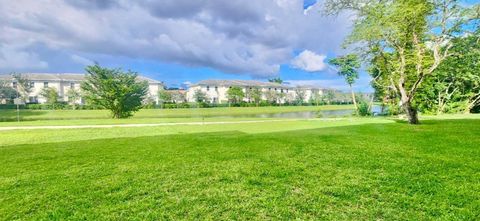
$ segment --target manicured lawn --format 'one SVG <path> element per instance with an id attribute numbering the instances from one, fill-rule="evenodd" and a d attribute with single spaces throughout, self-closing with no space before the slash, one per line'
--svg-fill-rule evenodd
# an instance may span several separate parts
<path id="1" fill-rule="evenodd" d="M 323 106 L 294 106 L 272 107 L 247 107 L 203 108 L 168 109 L 143 109 L 136 113 L 131 120 L 147 118 L 179 118 L 192 117 L 196 118 L 218 116 L 230 116 L 254 114 L 274 113 L 293 112 L 327 110 L 339 110 L 352 109 L 353 105 L 327 105 Z M 56 120 L 93 119 L 110 119 L 110 113 L 106 110 L 20 110 L 21 121 L 46 120 Z M 0 121 L 16 121 L 16 110 L 0 110 Z"/>
<path id="2" fill-rule="evenodd" d="M 436 119 L 424 120 L 422 125 L 413 126 L 384 119 L 305 120 L 248 124 L 181 126 L 134 128 L 10 131 L 1 131 L 0 138 L 0 219 L 62 219 L 117 220 L 136 219 L 141 220 L 184 219 L 197 220 L 244 219 L 266 219 L 393 220 L 476 220 L 480 214 L 480 118 L 476 116 L 469 119 Z"/>

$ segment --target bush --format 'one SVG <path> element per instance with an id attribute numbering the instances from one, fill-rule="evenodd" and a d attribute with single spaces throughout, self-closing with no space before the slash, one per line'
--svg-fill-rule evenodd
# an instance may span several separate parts
<path id="1" fill-rule="evenodd" d="M 26 107 L 26 109 L 37 110 L 43 109 L 41 107 L 41 104 L 27 104 Z"/>
<path id="2" fill-rule="evenodd" d="M 0 109 L 15 109 L 18 107 L 14 104 L 0 104 Z M 25 109 L 25 105 L 20 105 L 19 108 L 21 109 Z"/>
<path id="3" fill-rule="evenodd" d="M 257 107 L 256 103 L 241 102 L 236 104 L 222 103 L 209 103 L 203 102 L 199 103 L 189 102 L 191 103 L 184 102 L 186 103 L 164 103 L 163 109 L 191 108 L 203 108 L 226 107 Z M 73 110 L 73 106 L 65 102 L 58 102 L 54 104 L 42 104 L 32 103 L 24 105 L 20 105 L 20 109 L 41 110 Z M 299 104 L 295 103 L 291 103 L 287 102 L 283 104 L 275 103 L 271 103 L 267 101 L 263 100 L 258 103 L 258 107 L 279 106 L 311 106 L 317 104 L 307 103 Z M 99 110 L 106 109 L 98 105 L 88 104 L 82 105 L 76 104 L 76 110 Z M 157 105 L 152 103 L 148 103 L 143 106 L 144 109 L 162 109 L 161 105 Z M 16 109 L 16 105 L 12 104 L 0 104 L 0 109 Z M 350 102 L 334 102 L 330 103 L 339 105 L 344 104 L 350 104 Z M 326 105 L 325 101 L 320 103 L 320 105 Z M 389 107 L 388 110 L 392 110 L 394 109 Z"/>
<path id="4" fill-rule="evenodd" d="M 177 108 L 191 108 L 191 105 L 188 103 L 177 103 Z"/>
<path id="5" fill-rule="evenodd" d="M 155 102 L 149 102 L 143 105 L 144 110 L 145 109 L 153 109 L 157 107 L 155 106 L 157 106 Z"/>
<path id="6" fill-rule="evenodd" d="M 372 114 L 370 108 L 369 104 L 367 102 L 363 101 L 361 101 L 360 103 L 359 101 L 358 108 L 358 115 L 361 116 L 370 116 Z"/>

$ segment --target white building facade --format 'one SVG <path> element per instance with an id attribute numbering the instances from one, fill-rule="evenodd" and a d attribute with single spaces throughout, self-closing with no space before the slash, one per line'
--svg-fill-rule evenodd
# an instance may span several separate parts
<path id="1" fill-rule="evenodd" d="M 207 103 L 227 103 L 228 101 L 227 91 L 232 87 L 240 87 L 244 93 L 247 94 L 249 90 L 257 89 L 261 91 L 261 99 L 269 101 L 273 100 L 278 103 L 294 102 L 297 98 L 297 93 L 304 93 L 303 102 L 308 102 L 316 96 L 320 96 L 323 94 L 323 90 L 319 88 L 309 87 L 295 87 L 269 82 L 265 82 L 250 80 L 203 80 L 195 84 L 189 86 L 186 97 L 188 102 L 196 102 L 196 98 L 195 94 L 199 91 L 205 94 L 205 99 Z M 251 98 L 246 95 L 242 101 L 248 102 L 252 102 Z"/>
<path id="2" fill-rule="evenodd" d="M 84 80 L 85 74 L 67 73 L 26 73 L 21 75 L 27 79 L 28 79 L 31 90 L 27 97 L 26 102 L 29 103 L 45 103 L 47 99 L 40 95 L 41 91 L 45 88 L 54 88 L 58 92 L 60 100 L 63 101 L 72 103 L 83 104 L 85 100 L 81 99 L 74 101 L 69 101 L 67 94 L 69 90 L 75 90 L 80 91 L 80 83 Z M 148 82 L 149 86 L 149 90 L 148 97 L 152 99 L 158 103 L 158 91 L 163 90 L 164 86 L 162 82 L 141 76 L 138 76 L 139 80 L 144 80 Z M 18 84 L 14 78 L 10 75 L 0 75 L 0 80 L 2 80 L 11 83 L 11 86 L 15 89 L 17 88 Z"/>

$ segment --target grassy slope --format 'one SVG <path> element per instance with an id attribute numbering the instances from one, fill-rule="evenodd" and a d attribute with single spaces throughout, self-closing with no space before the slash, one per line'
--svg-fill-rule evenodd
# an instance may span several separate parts
<path id="1" fill-rule="evenodd" d="M 318 119 L 312 120 L 296 120 L 274 121 L 258 123 L 240 123 L 209 125 L 184 125 L 166 126 L 144 127 L 107 128 L 64 129 L 55 129 L 19 130 L 0 131 L 0 147 L 9 145 L 42 143 L 76 141 L 109 138 L 152 136 L 178 134 L 204 133 L 234 131 L 244 133 L 265 133 L 285 131 L 331 127 L 369 123 L 392 123 L 393 121 L 387 119 L 349 118 L 347 119 L 340 119 L 322 120 Z M 231 121 L 233 119 L 224 119 Z"/>
<path id="2" fill-rule="evenodd" d="M 147 124 L 170 123 L 200 122 L 222 122 L 229 121 L 227 122 L 246 121 L 255 121 L 280 120 L 277 118 L 256 118 L 246 117 L 248 118 L 240 117 L 218 117 L 204 118 L 198 117 L 178 118 L 139 118 L 117 119 L 77 119 L 55 120 L 37 120 L 33 121 L 11 122 L 0 122 L 0 127 L 25 126 L 55 126 L 88 125 L 110 125 L 133 124 Z"/>
<path id="3" fill-rule="evenodd" d="M 309 121 L 299 121 L 267 126 L 241 124 L 224 128 L 224 132 L 194 133 L 199 131 L 220 130 L 209 126 L 188 130 L 191 134 L 156 135 L 145 130 L 136 134 L 129 131 L 118 132 L 115 139 L 93 136 L 87 141 L 68 141 L 77 137 L 65 136 L 69 129 L 47 134 L 40 131 L 12 131 L 2 138 L 34 133 L 45 138 L 19 145 L 12 141 L 0 149 L 0 219 L 84 219 L 125 219 L 129 218 L 148 219 L 247 219 L 251 218 L 314 219 L 324 218 L 337 220 L 382 219 L 394 220 L 403 219 L 475 219 L 479 217 L 480 205 L 480 119 L 460 120 L 430 120 L 419 126 L 366 120 L 359 125 L 354 125 L 358 121 L 346 122 L 338 121 L 326 122 L 324 126 L 337 126 L 317 129 L 307 129 Z M 119 129 L 97 129 L 85 133 L 95 134 L 110 133 Z M 292 127 L 295 131 L 275 132 L 279 126 Z M 127 133 L 132 137 L 120 138 Z M 61 137 L 53 142 L 52 137 Z"/>
<path id="4" fill-rule="evenodd" d="M 133 119 L 148 118 L 183 117 L 202 117 L 215 116 L 238 115 L 251 114 L 274 113 L 306 111 L 329 110 L 353 109 L 353 105 L 327 105 L 323 106 L 294 106 L 272 107 L 253 107 L 209 108 L 167 109 L 145 109 L 141 110 L 134 115 Z M 73 119 L 109 119 L 109 112 L 105 110 L 25 110 L 21 110 L 20 112 L 22 119 L 26 121 L 37 120 L 50 120 Z M 12 121 L 16 120 L 16 110 L 0 110 L 0 121 Z"/>

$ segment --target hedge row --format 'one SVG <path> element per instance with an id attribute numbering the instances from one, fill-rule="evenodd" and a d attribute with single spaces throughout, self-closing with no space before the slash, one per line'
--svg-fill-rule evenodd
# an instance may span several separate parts
<path id="1" fill-rule="evenodd" d="M 262 107 L 269 106 L 313 106 L 318 104 L 312 103 L 288 103 L 280 104 L 263 101 L 258 104 L 253 103 L 249 103 L 245 102 L 233 104 L 224 103 L 220 104 L 208 103 L 203 102 L 201 103 L 166 103 L 162 105 L 152 104 L 148 104 L 143 107 L 146 109 L 166 109 L 189 108 L 202 108 L 225 107 L 254 107 L 258 106 Z M 28 104 L 19 106 L 20 109 L 41 110 L 70 110 L 74 109 L 83 110 L 95 110 L 104 109 L 100 106 L 96 105 L 75 105 L 75 107 L 69 104 L 65 103 L 58 103 L 54 104 Z M 0 104 L 0 109 L 15 109 L 18 107 L 13 104 Z M 329 104 L 333 104 L 340 105 L 345 104 L 352 104 L 349 102 L 333 102 Z M 328 104 L 323 102 L 317 105 L 324 105 Z"/>
<path id="2" fill-rule="evenodd" d="M 199 103 L 166 103 L 162 105 L 157 105 L 153 104 L 147 105 L 143 108 L 150 109 L 166 109 L 187 108 L 202 108 L 225 107 L 254 107 L 261 106 L 259 107 L 274 106 L 308 106 L 323 105 L 327 105 L 326 101 L 317 104 L 315 103 L 285 103 L 281 104 L 277 103 L 271 103 L 263 101 L 258 104 L 254 103 L 250 103 L 244 102 L 233 104 L 223 103 L 219 104 L 213 103 L 207 103 L 203 102 Z M 329 104 L 336 105 L 342 105 L 353 104 L 350 102 L 333 102 Z"/>

